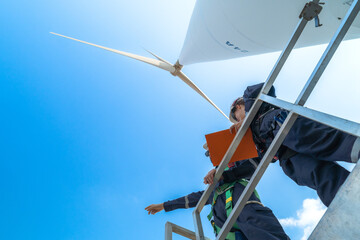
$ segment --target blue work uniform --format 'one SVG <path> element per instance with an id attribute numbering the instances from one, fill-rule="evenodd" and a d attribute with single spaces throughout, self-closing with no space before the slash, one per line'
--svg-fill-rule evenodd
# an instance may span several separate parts
<path id="1" fill-rule="evenodd" d="M 290 130 L 283 142 L 277 154 L 281 166 L 286 175 L 296 182 L 298 185 L 307 186 L 317 191 L 320 198 L 326 206 L 329 206 L 336 193 L 349 174 L 347 170 L 336 163 L 335 161 L 357 162 L 360 156 L 360 138 L 351 135 L 332 128 L 301 116 L 299 116 Z M 255 141 L 260 149 L 266 151 L 280 128 L 281 123 L 286 117 L 288 113 L 286 110 L 280 109 L 264 102 L 251 125 Z M 262 88 L 263 83 L 247 87 L 244 93 L 245 111 L 249 111 L 255 100 Z M 270 96 L 276 97 L 274 86 L 269 92 Z"/>
<path id="2" fill-rule="evenodd" d="M 253 193 L 236 221 L 236 225 L 240 230 L 231 229 L 235 232 L 236 239 L 243 240 L 286 240 L 290 239 L 286 234 L 279 222 L 273 213 L 272 210 L 262 205 L 262 204 L 255 194 Z M 194 192 L 186 196 L 170 201 L 164 202 L 164 209 L 166 212 L 181 208 L 188 208 L 195 207 L 202 195 L 204 191 L 197 192 Z M 219 195 L 212 209 L 213 212 L 214 222 L 216 226 L 222 227 L 227 218 L 225 207 L 226 203 L 226 197 L 224 192 L 223 194 Z M 238 182 L 234 185 L 232 198 L 233 200 L 233 205 L 235 205 L 240 196 L 246 187 Z M 226 171 L 228 174 L 226 178 L 227 181 L 232 181 L 234 177 L 238 178 L 243 170 L 239 171 L 238 165 Z M 256 169 L 252 166 L 252 163 L 249 163 L 242 168 L 249 168 L 251 174 Z M 209 198 L 206 204 L 211 204 L 213 199 L 214 191 Z M 224 182 L 220 180 L 218 186 L 221 186 Z"/>

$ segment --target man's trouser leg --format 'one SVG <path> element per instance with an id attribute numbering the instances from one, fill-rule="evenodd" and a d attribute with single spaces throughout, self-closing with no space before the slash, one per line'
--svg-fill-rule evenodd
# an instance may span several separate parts
<path id="1" fill-rule="evenodd" d="M 319 160 L 330 161 L 343 161 L 356 163 L 360 156 L 360 138 L 351 135 L 340 131 L 306 118 L 299 116 L 294 125 L 289 132 L 283 143 L 283 145 L 299 153 L 305 154 Z"/>
<path id="2" fill-rule="evenodd" d="M 237 219 L 236 224 L 241 230 L 245 237 L 250 240 L 255 239 L 278 240 L 286 240 L 290 239 L 286 234 L 283 229 L 281 225 L 274 214 L 273 214 L 272 210 L 257 203 L 252 203 L 246 205 L 241 213 Z M 236 184 L 233 193 L 233 202 L 235 205 L 245 187 L 240 184 Z M 258 201 L 253 194 L 249 201 L 255 200 Z"/>
<path id="3" fill-rule="evenodd" d="M 299 185 L 309 187 L 317 191 L 318 196 L 326 206 L 329 206 L 331 202 L 335 196 L 338 190 L 344 182 L 349 174 L 349 171 L 344 168 L 335 162 L 331 162 L 319 160 L 306 155 L 299 153 L 289 158 L 280 160 L 280 164 L 284 172 L 288 176 Z"/>

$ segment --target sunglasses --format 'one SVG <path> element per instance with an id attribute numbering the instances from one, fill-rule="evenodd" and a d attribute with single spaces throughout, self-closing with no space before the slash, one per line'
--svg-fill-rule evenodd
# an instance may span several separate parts
<path id="1" fill-rule="evenodd" d="M 234 106 L 231 110 L 231 116 L 234 120 L 238 122 L 237 118 L 236 118 L 235 114 L 237 107 L 236 109 L 236 105 L 234 105 Z"/>
<path id="2" fill-rule="evenodd" d="M 236 121 L 238 122 L 239 120 L 236 118 L 235 113 L 237 109 L 236 107 L 242 100 L 242 98 L 240 97 L 238 98 L 233 102 L 230 113 L 232 118 Z"/>

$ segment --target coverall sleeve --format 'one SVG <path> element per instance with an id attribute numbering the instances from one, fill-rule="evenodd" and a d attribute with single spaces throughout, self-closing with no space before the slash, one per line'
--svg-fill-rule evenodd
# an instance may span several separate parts
<path id="1" fill-rule="evenodd" d="M 249 180 L 256 169 L 258 163 L 257 159 L 251 159 L 251 161 L 249 160 L 245 160 L 240 162 L 235 166 L 230 168 L 230 169 L 223 172 L 223 181 L 226 183 L 234 182 L 235 181 L 244 178 Z"/>
<path id="2" fill-rule="evenodd" d="M 200 199 L 204 191 L 200 191 L 198 192 L 194 192 L 183 197 L 181 197 L 177 199 L 164 202 L 164 209 L 166 212 L 175 210 L 181 208 L 190 208 L 195 207 L 198 202 Z M 213 193 L 212 193 L 206 203 L 206 205 L 211 203 L 211 202 L 213 198 Z"/>

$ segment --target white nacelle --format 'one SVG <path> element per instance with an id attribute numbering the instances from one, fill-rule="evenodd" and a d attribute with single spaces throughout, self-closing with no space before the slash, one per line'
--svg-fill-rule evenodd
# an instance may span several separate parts
<path id="1" fill-rule="evenodd" d="M 186 38 L 179 59 L 180 64 L 185 65 L 201 62 L 220 60 L 242 57 L 278 51 L 282 50 L 291 36 L 299 20 L 299 16 L 305 5 L 310 0 L 197 0 L 189 26 Z M 323 8 L 319 16 L 322 27 L 315 27 L 314 19 L 308 23 L 296 46 L 297 48 L 327 43 L 329 42 L 336 31 L 350 6 L 353 0 L 330 0 L 325 2 L 325 5 L 321 5 Z M 358 15 L 344 39 L 352 39 L 360 37 L 360 20 Z"/>

